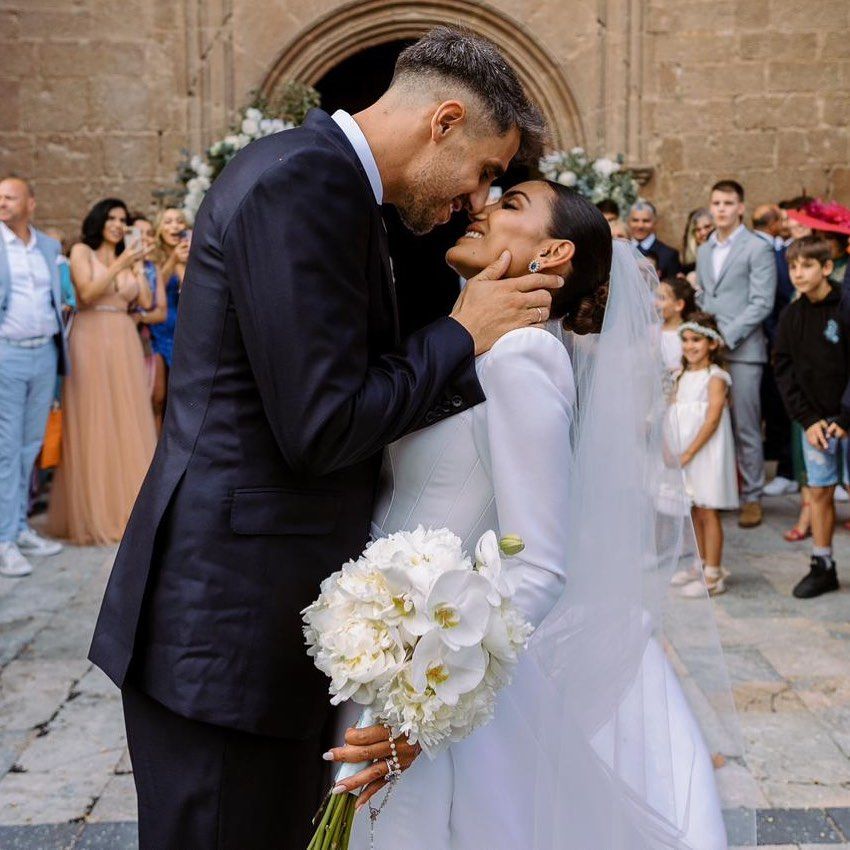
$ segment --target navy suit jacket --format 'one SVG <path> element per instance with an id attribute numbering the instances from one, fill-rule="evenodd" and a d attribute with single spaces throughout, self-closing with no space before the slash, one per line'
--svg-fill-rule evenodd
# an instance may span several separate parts
<path id="1" fill-rule="evenodd" d="M 656 236 L 656 239 L 650 248 L 646 250 L 641 247 L 638 242 L 638 250 L 643 254 L 653 253 L 658 257 L 659 265 L 659 279 L 673 278 L 678 274 L 681 269 L 680 258 L 678 251 L 662 242 Z"/>
<path id="2" fill-rule="evenodd" d="M 773 310 L 764 323 L 764 328 L 767 334 L 769 345 L 773 345 L 777 334 L 779 318 L 782 311 L 791 301 L 795 293 L 794 287 L 791 281 L 786 255 L 788 247 L 784 246 L 779 249 L 773 248 L 776 263 L 777 277 L 776 293 Z"/>
<path id="3" fill-rule="evenodd" d="M 365 172 L 344 134 L 326 113 L 314 109 L 303 126 L 252 143 L 227 166 L 205 198 L 198 215 L 182 292 L 164 431 L 117 554 L 89 655 L 119 686 L 127 680 L 175 712 L 191 718 L 262 734 L 308 737 L 323 726 L 329 711 L 328 683 L 305 653 L 300 611 L 318 595 L 320 581 L 365 547 L 383 447 L 406 433 L 483 401 L 483 393 L 475 375 L 473 340 L 458 322 L 446 317 L 401 341 L 385 229 Z"/>

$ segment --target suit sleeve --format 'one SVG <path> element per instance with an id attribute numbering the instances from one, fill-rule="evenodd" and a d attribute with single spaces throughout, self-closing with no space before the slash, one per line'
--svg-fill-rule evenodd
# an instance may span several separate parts
<path id="1" fill-rule="evenodd" d="M 780 316 L 773 356 L 773 364 L 775 380 L 787 412 L 790 418 L 807 429 L 822 417 L 810 404 L 797 379 L 791 351 L 790 340 L 794 332 L 792 315 L 787 307 Z"/>
<path id="2" fill-rule="evenodd" d="M 776 293 L 777 278 L 776 265 L 772 249 L 767 243 L 756 237 L 756 243 L 751 250 L 749 262 L 749 296 L 747 305 L 741 313 L 737 315 L 733 321 L 725 323 L 721 330 L 730 349 L 734 350 L 762 324 L 772 310 Z"/>
<path id="3" fill-rule="evenodd" d="M 378 356 L 368 348 L 369 282 L 367 278 L 369 251 L 374 248 L 375 217 L 368 204 L 374 203 L 358 172 L 338 154 L 312 148 L 280 161 L 262 175 L 243 200 L 225 230 L 223 254 L 243 339 L 269 422 L 285 460 L 293 470 L 320 476 L 359 462 L 418 425 L 429 410 L 436 419 L 484 400 L 475 374 L 473 341 L 467 331 L 451 318 L 443 318 L 408 338 L 399 350 Z"/>

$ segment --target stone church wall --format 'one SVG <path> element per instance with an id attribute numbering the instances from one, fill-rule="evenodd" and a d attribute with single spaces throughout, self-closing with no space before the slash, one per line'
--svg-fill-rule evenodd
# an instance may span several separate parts
<path id="1" fill-rule="evenodd" d="M 702 203 L 712 181 L 734 175 L 746 185 L 752 204 L 808 191 L 850 203 L 850 2 L 843 0 L 717 0 L 701 4 L 688 0 L 501 0 L 494 2 L 370 0 L 348 5 L 325 0 L 126 0 L 117 6 L 98 0 L 3 0 L 0 11 L 0 171 L 31 176 L 37 188 L 40 224 L 60 224 L 73 236 L 88 205 L 106 194 L 124 197 L 132 207 L 150 208 L 152 188 L 170 184 L 182 148 L 198 150 L 222 133 L 253 90 L 272 87 L 292 69 L 320 70 L 322 59 L 340 54 L 348 43 L 359 46 L 414 34 L 435 21 L 461 21 L 495 35 L 518 54 L 513 58 L 557 114 L 551 115 L 564 145 L 581 144 L 598 153 L 623 152 L 631 164 L 652 171 L 643 193 L 659 202 L 663 234 L 677 240 L 686 211 Z"/>

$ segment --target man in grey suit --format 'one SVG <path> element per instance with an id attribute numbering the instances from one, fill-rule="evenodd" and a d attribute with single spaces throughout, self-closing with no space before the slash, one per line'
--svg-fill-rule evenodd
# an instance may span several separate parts
<path id="1" fill-rule="evenodd" d="M 744 227 L 744 189 L 733 180 L 724 180 L 712 186 L 710 208 L 716 229 L 708 241 L 699 247 L 697 259 L 698 302 L 703 309 L 716 315 L 727 346 L 725 352 L 732 380 L 732 414 L 738 462 L 742 480 L 742 506 L 738 524 L 745 528 L 755 527 L 762 522 L 761 496 L 764 485 L 764 460 L 761 427 L 760 387 L 764 365 L 767 361 L 767 340 L 761 324 L 770 314 L 774 303 L 777 281 L 775 257 L 769 245 Z"/>
<path id="2" fill-rule="evenodd" d="M 55 554 L 63 548 L 59 543 L 42 538 L 27 523 L 28 490 L 33 465 L 42 443 L 47 416 L 54 396 L 57 372 L 64 375 L 67 365 L 67 354 L 61 314 L 60 278 L 57 263 L 61 248 L 58 242 L 32 227 L 30 223 L 36 205 L 32 189 L 26 180 L 10 177 L 0 181 L 0 576 L 21 577 L 33 571 L 26 555 L 43 556 Z"/>

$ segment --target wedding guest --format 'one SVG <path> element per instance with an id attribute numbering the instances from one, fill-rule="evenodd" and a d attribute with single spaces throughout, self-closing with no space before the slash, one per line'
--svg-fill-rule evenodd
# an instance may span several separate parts
<path id="1" fill-rule="evenodd" d="M 673 277 L 680 272 L 680 261 L 678 252 L 673 248 L 660 241 L 656 236 L 657 216 L 655 207 L 648 201 L 640 200 L 631 207 L 628 218 L 628 224 L 632 238 L 639 251 L 645 255 L 651 250 L 658 257 L 660 277 L 664 278 Z"/>
<path id="2" fill-rule="evenodd" d="M 696 310 L 694 290 L 686 280 L 680 277 L 661 281 L 656 291 L 656 305 L 662 320 L 661 353 L 666 368 L 672 373 L 678 373 L 683 368 L 681 339 L 679 333 L 679 328 L 688 316 Z"/>
<path id="3" fill-rule="evenodd" d="M 768 357 L 763 373 L 761 387 L 761 400 L 764 423 L 764 452 L 766 460 L 777 460 L 777 473 L 773 480 L 766 485 L 763 491 L 765 495 L 772 496 L 795 493 L 800 489 L 795 477 L 792 460 L 792 427 L 775 381 L 772 365 L 772 351 L 780 314 L 794 296 L 794 288 L 791 282 L 785 255 L 786 248 L 782 235 L 785 226 L 783 212 L 776 204 L 763 204 L 755 208 L 752 217 L 753 233 L 765 241 L 773 253 L 777 275 L 777 284 L 773 308 L 763 325 L 767 337 Z M 802 534 L 802 526 L 797 530 Z M 795 534 L 793 530 L 786 535 Z"/>
<path id="4" fill-rule="evenodd" d="M 63 332 L 60 280 L 57 262 L 61 249 L 60 243 L 30 225 L 37 204 L 32 187 L 25 179 L 8 177 L 0 181 L 0 563 L 0 576 L 21 577 L 33 572 L 27 556 L 50 556 L 61 551 L 61 544 L 42 537 L 29 527 L 27 519 L 31 473 L 42 442 L 47 417 L 53 399 L 57 373 L 64 373 L 69 365 Z"/>
<path id="5" fill-rule="evenodd" d="M 168 376 L 172 363 L 173 344 L 177 318 L 179 295 L 189 255 L 189 226 L 184 212 L 176 208 L 169 208 L 160 212 L 156 225 L 157 262 L 160 274 L 164 282 L 166 315 L 159 323 L 150 325 L 155 366 L 153 404 L 158 433 L 161 429 L 166 405 Z"/>
<path id="6" fill-rule="evenodd" d="M 817 234 L 825 239 L 828 243 L 830 247 L 830 253 L 834 268 L 829 281 L 837 286 L 842 284 L 848 269 L 848 237 L 846 234 L 837 232 L 822 232 Z"/>
<path id="7" fill-rule="evenodd" d="M 685 479 L 685 487 L 692 504 L 692 516 L 699 552 L 702 559 L 704 576 L 685 570 L 673 576 L 672 583 L 681 586 L 682 596 L 700 598 L 706 588 L 711 596 L 726 592 L 725 580 L 731 575 L 722 565 L 724 536 L 719 511 L 736 508 L 738 504 L 734 445 L 727 398 L 732 378 L 720 365 L 723 339 L 714 316 L 698 311 L 679 327 L 685 366 L 677 382 L 670 418 L 671 444 L 678 452 Z"/>
<path id="8" fill-rule="evenodd" d="M 699 246 L 705 243 L 715 228 L 710 211 L 705 207 L 694 209 L 689 213 L 683 237 L 681 271 L 693 285 L 696 280 L 696 256 Z"/>
<path id="9" fill-rule="evenodd" d="M 597 207 L 609 223 L 620 220 L 620 209 L 618 204 L 611 199 L 604 199 L 596 204 Z"/>
<path id="10" fill-rule="evenodd" d="M 842 314 L 840 289 L 832 285 L 829 279 L 833 264 L 828 243 L 816 235 L 793 242 L 787 253 L 792 282 L 801 296 L 787 307 L 780 320 L 774 357 L 777 381 L 789 414 L 805 431 L 802 445 L 811 503 L 813 544 L 809 573 L 792 589 L 796 598 L 812 598 L 839 588 L 832 548 L 835 521 L 834 490 L 842 478 L 845 440 L 850 423 L 850 330 Z"/>
<path id="11" fill-rule="evenodd" d="M 129 215 L 125 203 L 110 197 L 95 204 L 82 223 L 82 241 L 71 250 L 71 272 L 79 306 L 69 338 L 73 367 L 63 386 L 63 449 L 54 484 L 47 523 L 53 534 L 83 545 L 104 545 L 119 541 L 154 451 L 156 437 L 153 416 L 145 379 L 142 347 L 130 311 L 136 306 L 149 308 L 153 299 L 141 263 L 150 252 L 139 244 L 125 245 L 124 238 Z"/>
<path id="12" fill-rule="evenodd" d="M 722 180 L 712 187 L 709 205 L 716 230 L 697 252 L 698 306 L 715 315 L 727 348 L 725 354 L 731 376 L 732 419 L 742 484 L 742 505 L 738 526 L 751 529 L 763 521 L 761 498 L 764 485 L 764 457 L 762 444 L 760 387 L 762 374 L 767 358 L 767 340 L 762 324 L 772 311 L 776 288 L 776 266 L 772 248 L 742 224 L 745 211 L 743 186 L 733 180 Z"/>
<path id="13" fill-rule="evenodd" d="M 134 311 L 144 355 L 147 382 L 152 400 L 155 387 L 156 365 L 156 357 L 153 351 L 151 334 L 149 325 L 162 323 L 167 318 L 167 309 L 165 287 L 159 270 L 152 259 L 146 258 L 143 262 L 143 267 L 152 295 L 152 302 L 149 310 L 138 306 Z M 154 253 L 156 246 L 155 227 L 148 217 L 134 212 L 131 216 L 131 224 L 139 233 L 143 248 Z"/>
<path id="14" fill-rule="evenodd" d="M 630 240 L 630 233 L 626 224 L 621 219 L 613 220 L 614 221 L 609 220 L 609 224 L 612 233 L 612 237 L 626 240 Z"/>

